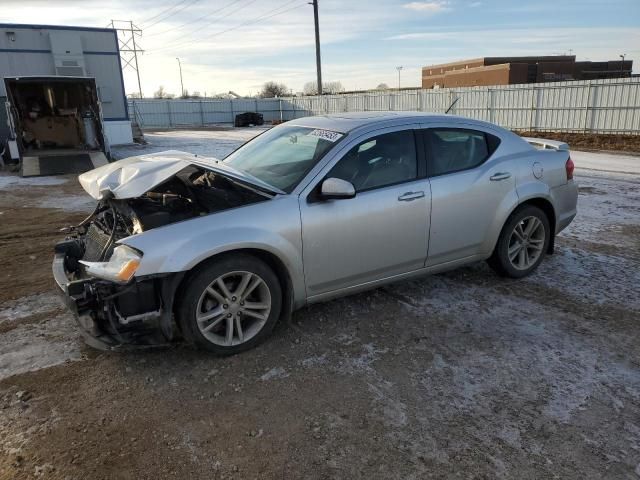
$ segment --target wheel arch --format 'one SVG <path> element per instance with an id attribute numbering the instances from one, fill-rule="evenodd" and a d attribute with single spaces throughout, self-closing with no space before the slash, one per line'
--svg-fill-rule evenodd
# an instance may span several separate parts
<path id="1" fill-rule="evenodd" d="M 272 252 L 258 248 L 237 248 L 216 253 L 202 260 L 186 272 L 175 291 L 174 314 L 178 307 L 180 301 L 181 295 L 190 279 L 195 273 L 209 264 L 222 258 L 240 254 L 248 255 L 258 259 L 265 263 L 271 268 L 278 279 L 282 292 L 282 308 L 280 320 L 288 320 L 293 312 L 295 301 L 294 284 L 290 273 L 282 259 Z"/>
<path id="2" fill-rule="evenodd" d="M 555 245 L 556 215 L 553 205 L 549 199 L 541 196 L 534 196 L 529 198 L 523 199 L 514 207 L 505 220 L 505 224 L 506 224 L 510 216 L 518 209 L 528 205 L 534 206 L 542 210 L 546 215 L 550 225 L 550 235 L 549 244 L 547 250 L 547 254 L 553 254 Z"/>

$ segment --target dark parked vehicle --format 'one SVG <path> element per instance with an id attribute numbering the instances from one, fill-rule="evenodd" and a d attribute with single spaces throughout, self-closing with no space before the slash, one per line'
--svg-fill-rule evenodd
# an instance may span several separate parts
<path id="1" fill-rule="evenodd" d="M 264 119 L 262 113 L 248 112 L 244 112 L 246 113 L 239 114 L 235 116 L 235 120 L 234 127 L 245 127 L 254 125 L 258 125 L 260 126 L 264 124 Z"/>

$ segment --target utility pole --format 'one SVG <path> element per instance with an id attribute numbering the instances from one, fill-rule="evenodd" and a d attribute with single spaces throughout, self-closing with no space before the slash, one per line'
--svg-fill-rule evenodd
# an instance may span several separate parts
<path id="1" fill-rule="evenodd" d="M 621 78 L 625 77 L 624 76 L 624 63 L 626 55 L 627 54 L 623 54 L 619 55 L 622 60 L 621 65 Z"/>
<path id="2" fill-rule="evenodd" d="M 396 68 L 398 72 L 398 90 L 402 89 L 401 88 L 401 71 L 403 70 L 403 66 L 397 66 Z"/>
<path id="3" fill-rule="evenodd" d="M 181 96 L 183 97 L 185 96 L 185 92 L 183 83 L 183 79 L 181 66 L 181 62 L 179 58 L 177 56 L 176 59 L 178 61 L 179 67 L 180 76 L 181 88 Z"/>
<path id="4" fill-rule="evenodd" d="M 138 60 L 137 53 L 139 52 L 143 54 L 144 50 L 138 48 L 136 41 L 136 36 L 142 36 L 142 30 L 135 25 L 132 21 L 118 20 L 112 20 L 110 25 L 116 32 L 123 73 L 128 66 L 136 72 L 140 99 L 143 97 L 141 85 Z"/>
<path id="5" fill-rule="evenodd" d="M 319 29 L 318 2 L 318 0 L 314 0 L 309 3 L 313 5 L 314 13 L 315 33 L 316 55 L 317 81 L 317 86 L 318 94 L 322 96 L 323 92 L 321 66 L 320 40 Z"/>

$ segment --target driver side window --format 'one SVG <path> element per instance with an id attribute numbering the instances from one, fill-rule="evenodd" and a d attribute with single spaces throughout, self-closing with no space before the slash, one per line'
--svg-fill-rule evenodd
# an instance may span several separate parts
<path id="1" fill-rule="evenodd" d="M 327 176 L 346 180 L 354 185 L 356 192 L 360 192 L 413 180 L 418 177 L 417 158 L 413 130 L 405 130 L 372 137 L 351 149 L 332 169 Z"/>

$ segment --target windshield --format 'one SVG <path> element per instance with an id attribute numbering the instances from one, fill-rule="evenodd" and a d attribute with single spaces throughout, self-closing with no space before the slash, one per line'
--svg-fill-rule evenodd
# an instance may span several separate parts
<path id="1" fill-rule="evenodd" d="M 307 127 L 283 125 L 272 129 L 257 137 L 240 148 L 227 157 L 224 162 L 235 169 L 253 176 L 288 193 L 290 193 L 311 169 L 326 153 L 330 148 L 344 136 L 340 133 L 321 129 L 316 129 Z"/>

